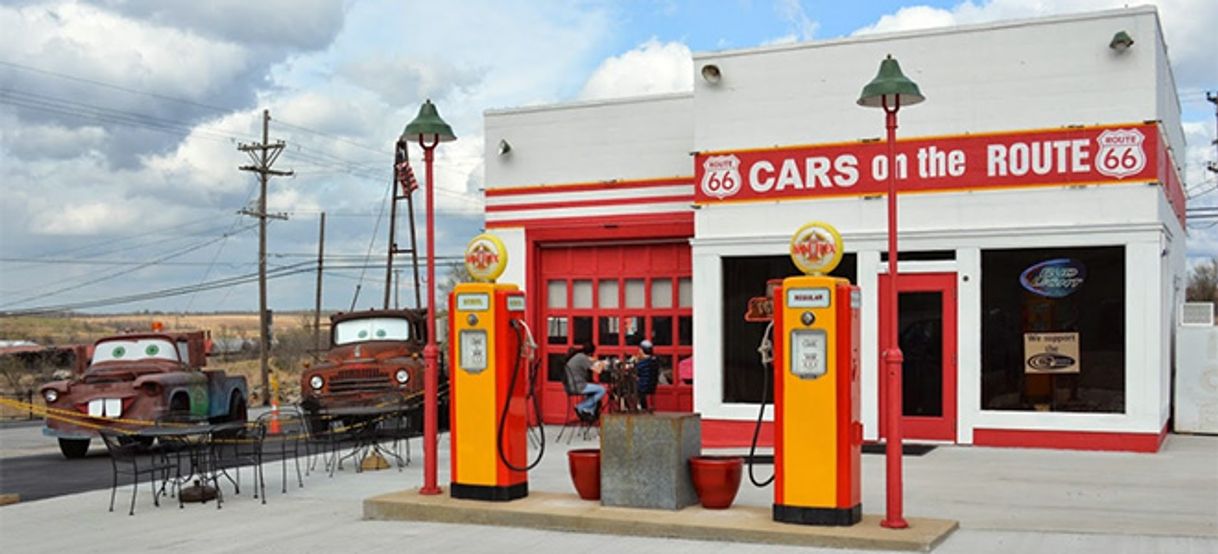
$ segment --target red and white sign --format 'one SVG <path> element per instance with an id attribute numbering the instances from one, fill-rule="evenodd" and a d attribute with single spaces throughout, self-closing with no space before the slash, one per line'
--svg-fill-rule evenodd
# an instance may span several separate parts
<path id="1" fill-rule="evenodd" d="M 1156 124 L 1135 124 L 902 140 L 896 144 L 895 171 L 900 192 L 919 192 L 1144 181 L 1176 183 L 1175 175 L 1160 175 L 1169 164 L 1160 164 L 1159 159 L 1167 157 Z M 696 203 L 885 194 L 890 169 L 886 143 L 881 141 L 831 144 L 733 152 L 699 153 L 695 161 Z"/>

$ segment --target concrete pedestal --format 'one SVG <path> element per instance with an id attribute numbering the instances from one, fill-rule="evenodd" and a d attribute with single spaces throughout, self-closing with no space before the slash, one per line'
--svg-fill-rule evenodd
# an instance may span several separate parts
<path id="1" fill-rule="evenodd" d="M 701 454 L 701 436 L 700 415 L 687 413 L 657 413 L 653 414 L 607 414 L 602 416 L 601 441 L 601 504 L 607 506 L 677 510 L 698 503 L 689 474 L 688 459 Z"/>

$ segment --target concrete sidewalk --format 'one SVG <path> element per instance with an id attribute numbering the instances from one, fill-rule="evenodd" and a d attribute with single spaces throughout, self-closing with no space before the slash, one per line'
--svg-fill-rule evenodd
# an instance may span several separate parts
<path id="1" fill-rule="evenodd" d="M 1156 552 L 1218 552 L 1218 437 L 1170 436 L 1162 452 L 1156 455 L 957 447 L 942 447 L 923 457 L 906 457 L 906 515 L 950 518 L 961 521 L 961 528 L 935 551 L 947 553 L 1000 552 Z M 373 495 L 418 487 L 421 482 L 421 450 L 416 439 L 413 464 L 403 471 L 391 470 L 356 474 L 350 464 L 333 478 L 316 472 L 298 489 L 291 471 L 287 495 L 280 493 L 280 466 L 267 464 L 268 505 L 257 503 L 247 493 L 231 495 L 220 511 L 213 504 L 191 505 L 180 511 L 173 502 L 154 508 L 146 484 L 138 499 L 135 517 L 128 517 L 124 507 L 131 489 L 121 487 L 115 513 L 107 512 L 108 490 L 0 507 L 0 550 L 7 552 L 43 552 L 75 550 L 242 552 L 258 551 L 341 552 L 381 548 L 465 552 L 631 552 L 847 552 L 837 550 L 596 535 L 468 525 L 362 521 L 362 500 Z M 570 493 L 564 452 L 569 446 L 551 444 L 544 461 L 529 477 L 532 490 Z M 881 513 L 883 506 L 883 456 L 868 455 L 864 457 L 864 512 Z M 768 507 L 771 490 L 754 488 L 746 481 L 736 502 Z M 440 483 L 447 483 L 447 440 L 441 436 Z M 758 466 L 759 477 L 769 476 L 770 466 Z M 249 484 L 251 474 L 246 470 L 242 484 Z M 577 440 L 569 447 L 590 446 Z"/>

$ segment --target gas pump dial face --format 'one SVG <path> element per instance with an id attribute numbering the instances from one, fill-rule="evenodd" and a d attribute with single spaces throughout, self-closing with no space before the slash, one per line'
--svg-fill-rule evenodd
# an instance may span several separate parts
<path id="1" fill-rule="evenodd" d="M 825 374 L 827 365 L 827 338 L 825 330 L 816 329 L 812 330 L 799 330 L 791 332 L 791 359 L 790 372 L 801 379 L 815 379 Z"/>
<path id="2" fill-rule="evenodd" d="M 471 374 L 479 374 L 487 368 L 488 355 L 487 350 L 487 333 L 483 330 L 460 330 L 459 351 L 460 358 L 459 364 L 462 369 Z"/>

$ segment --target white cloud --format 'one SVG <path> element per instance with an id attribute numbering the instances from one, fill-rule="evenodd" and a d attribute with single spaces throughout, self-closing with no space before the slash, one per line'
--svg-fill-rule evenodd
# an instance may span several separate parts
<path id="1" fill-rule="evenodd" d="M 592 73 L 579 96 L 584 99 L 601 99 L 693 90 L 693 69 L 690 49 L 685 44 L 677 42 L 661 43 L 653 38 L 634 49 L 617 56 L 608 58 Z"/>
<path id="2" fill-rule="evenodd" d="M 414 104 L 425 98 L 444 99 L 457 90 L 469 90 L 480 82 L 483 72 L 466 68 L 458 68 L 442 60 L 432 60 L 425 62 L 421 60 L 401 57 L 390 58 L 381 57 L 370 59 L 363 59 L 349 63 L 339 70 L 340 74 L 356 84 L 379 95 L 384 102 L 393 105 Z"/>
<path id="3" fill-rule="evenodd" d="M 1064 14 L 1127 7 L 1129 3 L 1122 0 L 1040 0 L 1033 2 L 1022 0 L 995 0 L 976 2 L 970 0 L 958 4 L 949 10 L 922 5 L 904 7 L 892 14 L 884 15 L 873 24 L 857 30 L 854 35 L 919 29 L 1057 14 Z M 1211 0 L 1146 0 L 1140 3 L 1158 6 L 1167 44 L 1171 45 L 1169 55 L 1173 64 L 1178 85 L 1182 87 L 1212 87 L 1215 75 L 1214 52 L 1218 51 L 1218 34 L 1212 30 L 1213 22 L 1218 21 L 1218 2 Z"/>
<path id="4" fill-rule="evenodd" d="M 799 0 L 778 0 L 775 5 L 775 8 L 783 19 L 789 24 L 793 31 L 790 36 L 796 37 L 800 40 L 807 41 L 814 39 L 815 35 L 819 28 L 819 23 L 809 17 L 804 10 Z"/>

